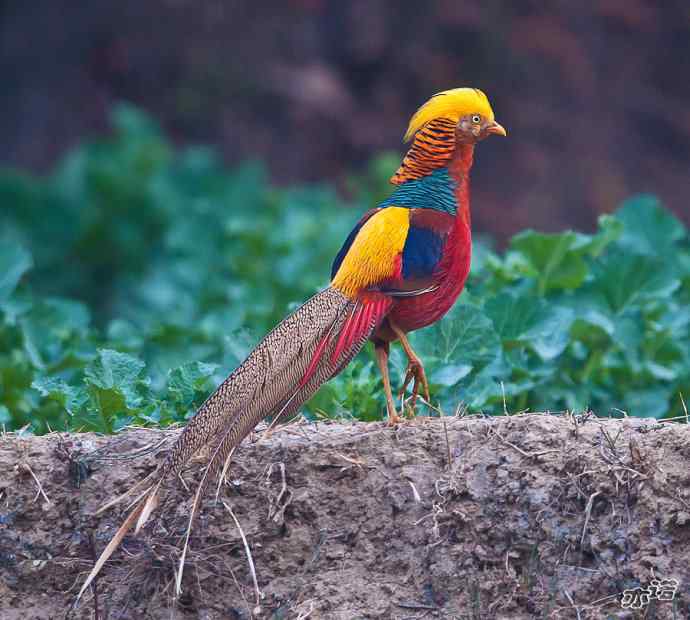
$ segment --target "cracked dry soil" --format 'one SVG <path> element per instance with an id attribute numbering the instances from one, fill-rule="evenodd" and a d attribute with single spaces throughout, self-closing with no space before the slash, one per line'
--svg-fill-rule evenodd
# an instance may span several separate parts
<path id="1" fill-rule="evenodd" d="M 637 419 L 610 420 L 566 415 L 525 414 L 505 417 L 421 418 L 393 429 L 380 424 L 290 424 L 267 436 L 259 431 L 236 451 L 216 501 L 209 491 L 192 536 L 180 599 L 174 602 L 174 576 L 195 483 L 202 471 L 201 459 L 168 486 L 164 500 L 142 534 L 127 537 L 76 610 L 69 610 L 84 577 L 124 516 L 124 505 L 93 517 L 95 510 L 151 471 L 163 456 L 161 450 L 131 459 L 127 455 L 175 438 L 179 431 L 129 430 L 114 438 L 85 434 L 54 434 L 41 437 L 0 435 L 0 619 L 9 620 L 41 618 L 155 619 L 312 618 L 472 618 L 690 618 L 690 428 L 686 425 Z M 673 601 L 652 600 L 640 611 L 621 608 L 620 592 L 648 584 L 655 578 L 680 581 Z M 224 503 L 234 512 L 248 541 L 262 597 L 259 610 L 242 536 Z"/>

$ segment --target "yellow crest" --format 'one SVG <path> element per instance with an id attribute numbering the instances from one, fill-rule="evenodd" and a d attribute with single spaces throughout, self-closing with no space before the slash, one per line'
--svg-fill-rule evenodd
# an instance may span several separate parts
<path id="1" fill-rule="evenodd" d="M 472 88 L 457 88 L 437 93 L 418 109 L 411 119 L 403 141 L 409 141 L 415 133 L 430 121 L 439 118 L 447 118 L 456 122 L 463 116 L 474 113 L 480 114 L 490 121 L 494 121 L 494 114 L 486 95 L 480 90 Z"/>

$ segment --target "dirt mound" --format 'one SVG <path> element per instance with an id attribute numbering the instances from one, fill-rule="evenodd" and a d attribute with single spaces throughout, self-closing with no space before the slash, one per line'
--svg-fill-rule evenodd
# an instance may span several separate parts
<path id="1" fill-rule="evenodd" d="M 180 601 L 173 603 L 175 569 L 199 464 L 170 486 L 165 501 L 143 535 L 127 538 L 71 618 L 151 618 L 249 618 L 256 610 L 255 590 L 242 536 L 231 514 L 235 515 L 249 546 L 262 596 L 260 618 L 686 618 L 690 609 L 690 430 L 687 426 L 636 419 L 615 420 L 533 414 L 498 418 L 421 418 L 392 430 L 380 424 L 293 424 L 244 443 L 236 452 L 216 501 L 210 492 L 192 538 Z M 3 620 L 65 617 L 83 579 L 123 517 L 120 507 L 95 518 L 91 513 L 153 469 L 161 457 L 161 440 L 173 440 L 177 431 L 141 430 L 110 438 L 91 435 L 5 436 L 0 437 L 0 616 Z M 622 590 L 651 586 L 654 579 L 676 579 L 680 584 L 671 602 L 669 591 L 635 593 L 641 612 L 621 608 Z M 132 451 L 151 449 L 148 455 L 130 459 Z"/>

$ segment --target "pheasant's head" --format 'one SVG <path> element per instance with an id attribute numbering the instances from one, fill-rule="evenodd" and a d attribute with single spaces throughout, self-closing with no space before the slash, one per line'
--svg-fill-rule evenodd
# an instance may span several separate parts
<path id="1" fill-rule="evenodd" d="M 475 143 L 491 135 L 497 135 L 506 136 L 506 130 L 495 120 L 493 111 L 485 94 L 480 90 L 472 88 L 457 88 L 438 93 L 421 106 L 411 119 L 404 140 L 408 141 L 420 130 L 433 121 L 447 125 L 454 124 L 455 140 L 459 143 L 470 144 Z"/>

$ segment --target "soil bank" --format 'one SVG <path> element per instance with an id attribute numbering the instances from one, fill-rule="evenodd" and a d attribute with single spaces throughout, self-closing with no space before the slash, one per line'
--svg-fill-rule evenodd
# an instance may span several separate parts
<path id="1" fill-rule="evenodd" d="M 44 618 L 152 619 L 350 618 L 679 618 L 690 616 L 690 427 L 641 419 L 605 420 L 586 416 L 527 414 L 505 417 L 420 418 L 391 429 L 380 423 L 299 423 L 252 435 L 236 452 L 215 500 L 215 486 L 205 501 L 190 543 L 180 600 L 174 601 L 174 578 L 194 488 L 202 470 L 203 456 L 167 488 L 164 500 L 142 534 L 127 537 L 76 610 L 69 609 L 86 574 L 125 515 L 123 505 L 94 517 L 95 510 L 153 470 L 179 431 L 129 430 L 113 438 L 86 434 L 54 434 L 41 437 L 0 435 L 0 619 L 9 620 Z M 647 599 L 639 611 L 621 607 L 621 592 L 672 577 L 680 583 L 672 601 Z M 260 610 L 243 539 L 232 515 L 237 518 L 250 550 L 260 593 Z M 144 448 L 150 452 L 130 458 Z"/>

